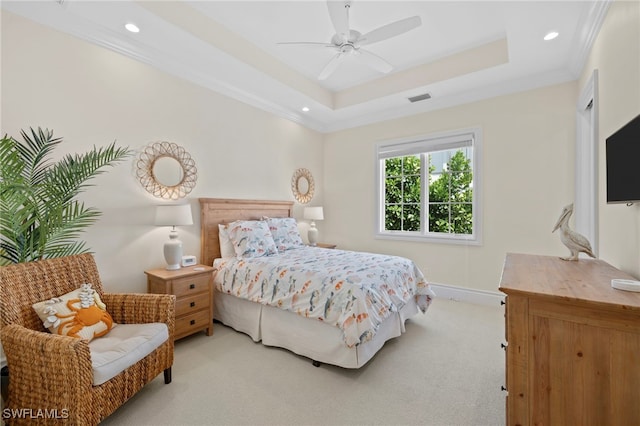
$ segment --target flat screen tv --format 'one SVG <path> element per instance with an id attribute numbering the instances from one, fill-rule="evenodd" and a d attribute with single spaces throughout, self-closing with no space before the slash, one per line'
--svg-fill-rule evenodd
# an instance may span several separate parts
<path id="1" fill-rule="evenodd" d="M 606 139 L 606 175 L 607 203 L 631 203 L 640 201 L 640 114 Z"/>

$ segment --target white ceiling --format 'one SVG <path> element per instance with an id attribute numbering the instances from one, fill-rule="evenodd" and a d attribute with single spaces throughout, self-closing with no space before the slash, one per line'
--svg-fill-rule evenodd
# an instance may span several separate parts
<path id="1" fill-rule="evenodd" d="M 327 132 L 514 92 L 572 80 L 578 78 L 609 4 L 609 0 L 583 1 L 382 1 L 351 0 L 350 28 L 364 33 L 401 19 L 419 15 L 422 26 L 398 36 L 366 46 L 367 50 L 383 58 L 395 67 L 389 74 L 382 74 L 349 57 L 328 79 L 320 81 L 317 76 L 335 53 L 332 49 L 277 44 L 289 41 L 329 42 L 335 33 L 325 0 L 274 1 L 98 1 L 46 0 L 42 1 L 2 1 L 2 8 L 144 62 L 163 70 L 320 131 Z M 406 98 L 428 92 L 433 98 L 412 104 Z M 141 32 L 133 35 L 123 28 L 128 21 L 140 26 Z M 544 34 L 552 30 L 560 33 L 554 41 L 543 41 Z M 310 108 L 309 112 L 301 112 L 303 106 Z"/>

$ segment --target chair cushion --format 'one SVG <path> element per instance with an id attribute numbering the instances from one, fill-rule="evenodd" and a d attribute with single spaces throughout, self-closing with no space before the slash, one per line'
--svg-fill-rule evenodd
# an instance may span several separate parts
<path id="1" fill-rule="evenodd" d="M 96 337 L 103 336 L 110 331 L 115 324 L 98 294 L 89 283 L 85 283 L 75 290 L 58 297 L 32 304 L 33 308 L 43 322 L 44 327 L 54 334 L 66 335 L 71 337 L 82 338 L 90 341 Z"/>
<path id="2" fill-rule="evenodd" d="M 104 337 L 89 342 L 93 371 L 93 385 L 99 385 L 111 379 L 149 354 L 168 339 L 169 335 L 167 325 L 163 323 L 148 323 L 144 324 L 120 324 Z"/>

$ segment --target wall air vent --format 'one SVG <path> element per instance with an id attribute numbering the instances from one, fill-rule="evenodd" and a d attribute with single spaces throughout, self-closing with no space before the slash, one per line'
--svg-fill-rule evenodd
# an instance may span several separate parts
<path id="1" fill-rule="evenodd" d="M 431 98 L 431 95 L 428 93 L 424 93 L 426 94 L 416 95 L 418 96 L 409 97 L 408 100 L 413 103 L 429 99 Z"/>

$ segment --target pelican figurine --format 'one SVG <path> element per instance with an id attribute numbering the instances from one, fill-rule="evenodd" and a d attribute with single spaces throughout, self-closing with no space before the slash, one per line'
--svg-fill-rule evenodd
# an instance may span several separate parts
<path id="1" fill-rule="evenodd" d="M 571 251 L 571 257 L 559 257 L 563 260 L 576 261 L 579 259 L 579 253 L 583 252 L 593 258 L 597 257 L 593 253 L 590 243 L 587 238 L 575 231 L 569 228 L 569 220 L 573 212 L 573 203 L 564 207 L 564 208 L 552 232 L 553 234 L 559 227 L 561 231 L 560 238 L 563 244 Z"/>

